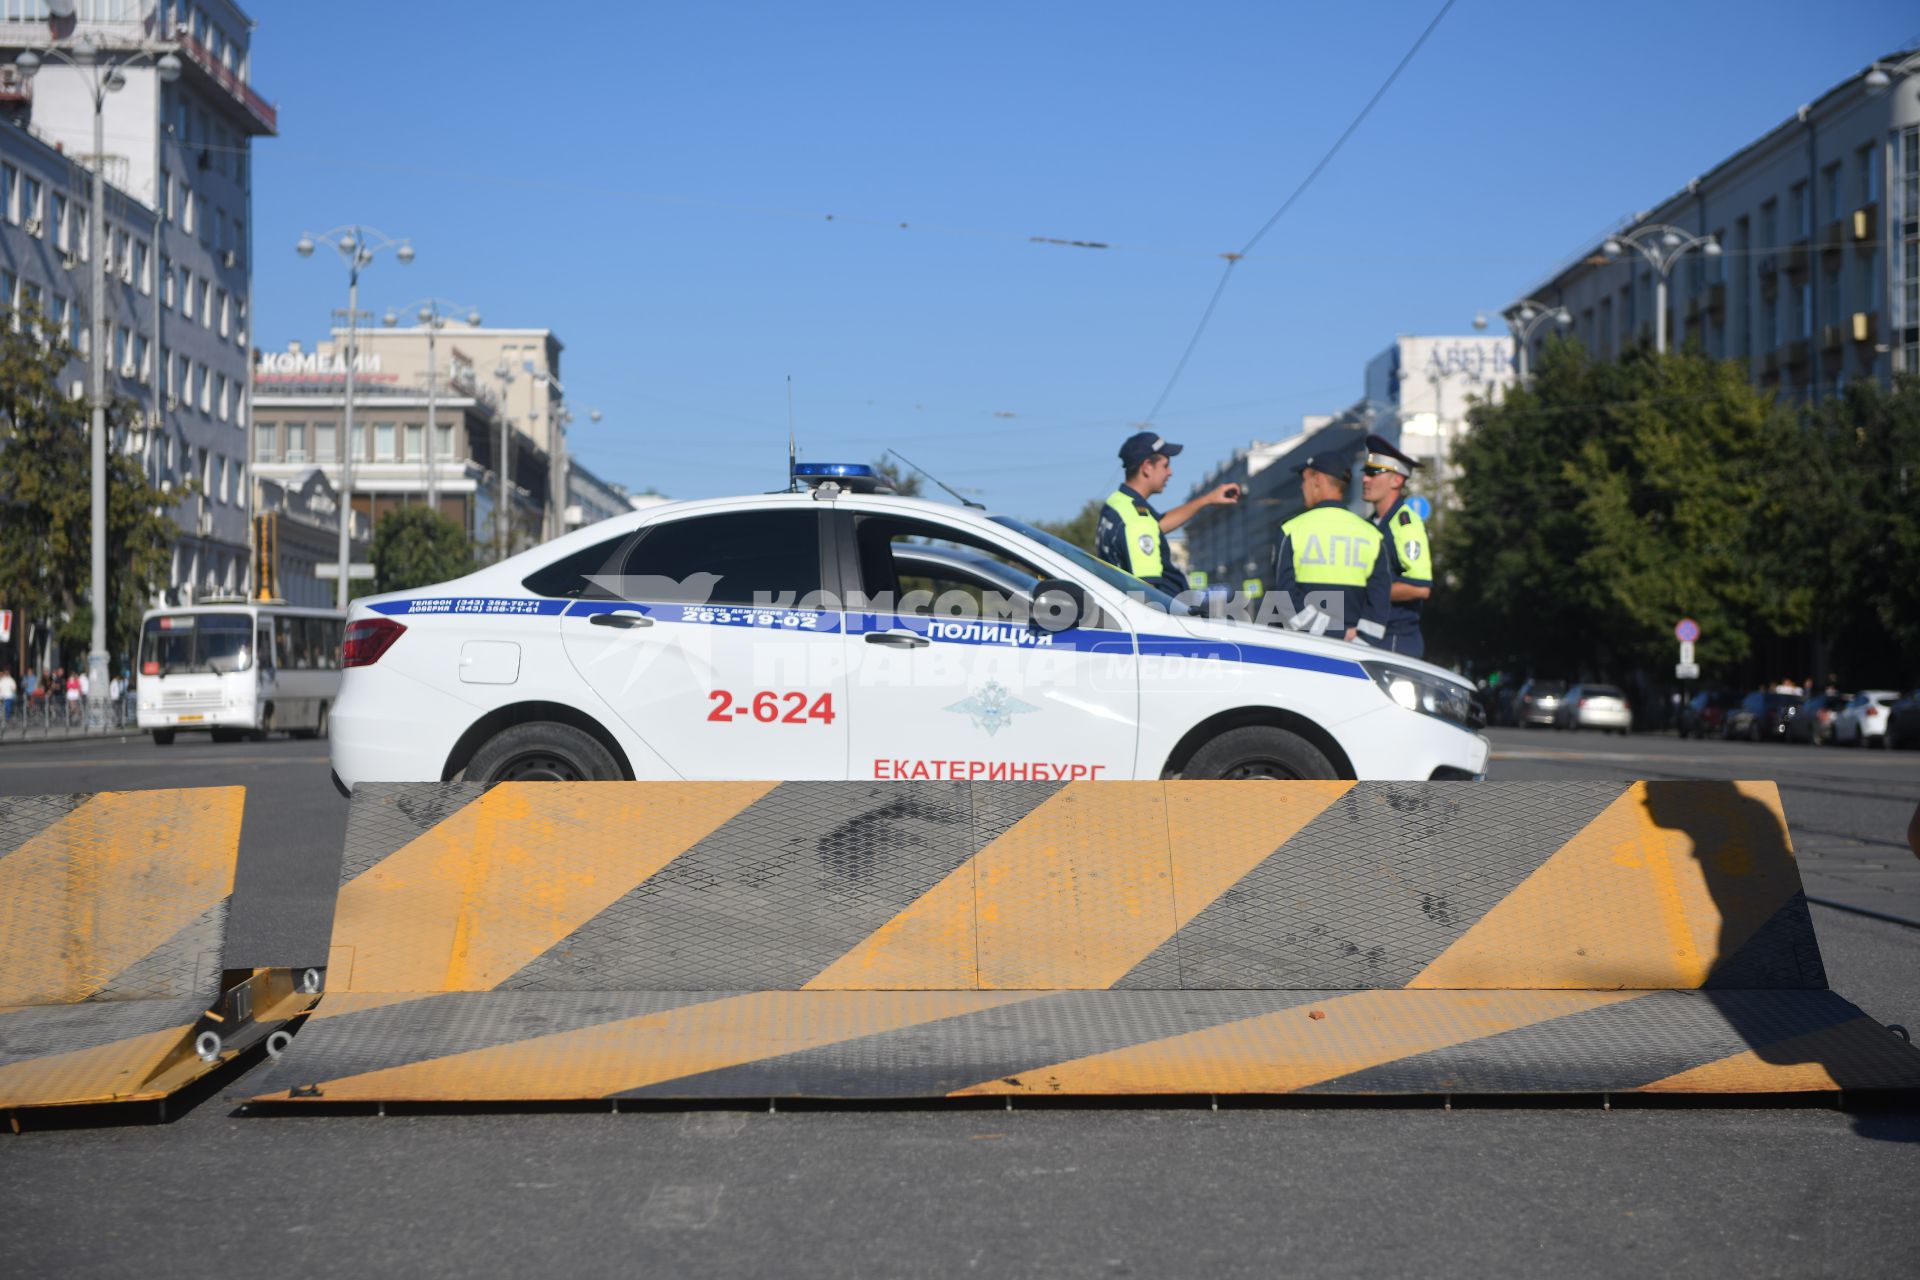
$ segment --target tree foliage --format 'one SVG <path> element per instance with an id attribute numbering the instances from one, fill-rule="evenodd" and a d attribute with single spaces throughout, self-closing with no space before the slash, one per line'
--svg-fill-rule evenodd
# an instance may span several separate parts
<path id="1" fill-rule="evenodd" d="M 375 572 L 375 592 L 384 593 L 434 584 L 470 574 L 476 566 L 472 544 L 460 524 L 424 506 L 405 506 L 389 512 L 375 526 L 369 555 Z"/>
<path id="2" fill-rule="evenodd" d="M 18 610 L 22 619 L 53 624 L 63 663 L 77 667 L 91 644 L 91 463 L 89 402 L 68 397 L 60 379 L 74 352 L 45 331 L 41 315 L 25 307 L 0 326 L 0 599 Z M 178 531 L 167 507 L 198 492 L 193 482 L 166 492 L 150 483 L 138 458 L 111 446 L 136 410 L 129 402 L 117 401 L 107 405 L 108 448 L 106 590 L 108 652 L 131 654 L 142 614 L 167 577 L 171 544 Z"/>
<path id="3" fill-rule="evenodd" d="M 1632 352 L 1617 362 L 1595 362 L 1573 341 L 1552 344 L 1530 383 L 1472 411 L 1473 430 L 1458 444 L 1451 507 L 1437 523 L 1436 559 L 1443 576 L 1428 616 L 1438 651 L 1479 666 L 1559 676 L 1658 676 L 1675 659 L 1674 623 L 1689 615 L 1702 625 L 1697 657 L 1708 676 L 1739 686 L 1762 674 L 1829 674 L 1840 649 L 1854 676 L 1909 682 L 1915 673 L 1895 670 L 1897 646 L 1920 640 L 1920 519 L 1913 493 L 1920 456 L 1920 383 L 1905 381 L 1891 393 L 1864 382 L 1804 415 L 1750 385 L 1744 366 L 1691 353 Z"/>
<path id="4" fill-rule="evenodd" d="M 1090 499 L 1074 516 L 1061 520 L 1037 520 L 1032 522 L 1035 527 L 1082 548 L 1090 553 L 1094 551 L 1098 523 L 1105 498 Z"/>
<path id="5" fill-rule="evenodd" d="M 871 464 L 883 484 L 899 496 L 913 497 L 922 496 L 922 478 L 918 472 L 907 470 L 889 456 L 884 455 L 873 460 Z"/>

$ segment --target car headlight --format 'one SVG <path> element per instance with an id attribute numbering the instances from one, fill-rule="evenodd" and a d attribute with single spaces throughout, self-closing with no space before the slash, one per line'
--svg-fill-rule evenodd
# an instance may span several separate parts
<path id="1" fill-rule="evenodd" d="M 1393 664 L 1380 662 L 1362 662 L 1363 667 L 1387 696 L 1405 709 L 1437 717 L 1465 728 L 1476 728 L 1485 722 L 1471 691 L 1462 685 Z"/>

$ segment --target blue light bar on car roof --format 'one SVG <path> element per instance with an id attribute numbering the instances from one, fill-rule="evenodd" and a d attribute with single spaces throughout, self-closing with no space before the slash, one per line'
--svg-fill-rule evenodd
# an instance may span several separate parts
<path id="1" fill-rule="evenodd" d="M 871 493 L 885 487 L 885 481 L 870 464 L 861 464 L 812 462 L 806 463 L 794 462 L 791 469 L 792 478 L 811 486 L 831 482 L 850 492 Z"/>

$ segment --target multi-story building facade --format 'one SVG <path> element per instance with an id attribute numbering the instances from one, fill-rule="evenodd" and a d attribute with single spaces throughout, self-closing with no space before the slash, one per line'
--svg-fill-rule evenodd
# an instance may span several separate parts
<path id="1" fill-rule="evenodd" d="M 1444 482 L 1452 447 L 1468 428 L 1470 410 L 1475 403 L 1498 400 L 1514 380 L 1514 342 L 1510 337 L 1474 336 L 1402 336 L 1367 363 L 1363 404 L 1372 409 L 1378 420 L 1398 425 L 1398 446 L 1424 466 L 1420 478 L 1438 489 Z M 1392 431 L 1381 430 L 1380 434 L 1393 437 Z"/>
<path id="2" fill-rule="evenodd" d="M 174 509 L 178 533 L 166 601 L 246 589 L 249 569 L 249 487 L 245 480 L 251 340 L 251 139 L 276 133 L 277 112 L 249 86 L 252 19 L 228 0 L 78 0 L 71 18 L 51 19 L 46 0 L 0 0 L 0 61 L 10 64 L 29 47 L 42 54 L 38 75 L 0 82 L 0 107 L 21 127 L 6 138 L 6 243 L 16 296 L 38 299 L 79 342 L 89 324 L 88 245 L 89 172 L 97 164 L 108 182 L 105 216 L 110 393 L 130 398 L 141 408 L 140 426 L 121 443 L 142 452 L 152 477 L 175 487 L 197 479 L 200 492 Z M 123 85 L 103 100 L 104 155 L 94 156 L 93 72 L 46 52 L 50 44 L 81 60 L 113 62 Z M 170 84 L 155 69 L 166 52 L 179 58 L 182 73 Z"/>
<path id="3" fill-rule="evenodd" d="M 1745 360 L 1756 382 L 1797 398 L 1828 394 L 1846 381 L 1865 377 L 1888 383 L 1894 372 L 1920 372 L 1920 91 L 1920 49 L 1892 55 L 1796 110 L 1793 116 L 1621 228 L 1623 234 L 1646 224 L 1667 224 L 1694 236 L 1712 236 L 1721 253 L 1684 252 L 1668 272 L 1667 331 L 1674 346 L 1695 342 L 1709 356 Z M 1529 293 L 1532 298 L 1571 313 L 1571 334 L 1603 358 L 1654 339 L 1657 283 L 1654 267 L 1633 251 L 1611 258 L 1593 244 Z M 1542 325 L 1532 340 L 1535 355 L 1552 328 Z"/>

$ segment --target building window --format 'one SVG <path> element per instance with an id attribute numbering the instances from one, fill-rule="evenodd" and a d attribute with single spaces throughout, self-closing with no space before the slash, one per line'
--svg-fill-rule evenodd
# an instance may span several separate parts
<path id="1" fill-rule="evenodd" d="M 200 317 L 203 328 L 211 328 L 213 323 L 213 301 L 214 289 L 211 280 L 202 280 L 201 285 L 201 295 L 200 299 L 201 313 Z"/>
<path id="2" fill-rule="evenodd" d="M 1855 309 L 1866 312 L 1878 312 L 1882 306 L 1881 287 L 1881 254 L 1877 249 L 1869 254 L 1861 255 L 1856 258 Z"/>
<path id="3" fill-rule="evenodd" d="M 58 322 L 58 331 L 62 340 L 71 347 L 74 341 L 74 306 L 71 299 L 63 297 L 57 300 L 56 307 Z"/>
<path id="4" fill-rule="evenodd" d="M 212 409 L 212 389 L 213 383 L 210 369 L 204 366 L 196 366 L 197 402 L 201 413 L 210 413 Z"/>
<path id="5" fill-rule="evenodd" d="M 183 195 L 182 202 L 182 219 L 181 224 L 184 231 L 190 235 L 194 233 L 196 218 L 196 196 L 191 187 L 182 182 Z"/>
<path id="6" fill-rule="evenodd" d="M 254 462 L 259 463 L 270 463 L 275 461 L 276 431 L 272 424 L 257 424 L 254 431 Z"/>
<path id="7" fill-rule="evenodd" d="M 133 261 L 133 274 L 140 290 L 144 294 L 151 295 L 153 288 L 151 269 L 151 259 L 149 247 L 145 241 L 137 240 L 134 242 Z"/>
<path id="8" fill-rule="evenodd" d="M 22 219 L 31 222 L 36 236 L 42 234 L 44 210 L 43 186 L 39 179 L 30 174 L 25 176 L 22 185 Z"/>
<path id="9" fill-rule="evenodd" d="M 174 374 L 169 378 L 168 393 L 176 402 L 176 407 L 179 400 L 185 397 L 190 403 L 191 373 L 191 363 L 185 356 L 176 356 L 173 362 Z"/>
<path id="10" fill-rule="evenodd" d="M 8 222 L 18 224 L 20 220 L 19 195 L 20 174 L 18 169 L 10 163 L 0 164 L 0 202 L 3 202 L 5 216 Z"/>
<path id="11" fill-rule="evenodd" d="M 1842 164 L 1837 161 L 1823 169 L 1821 176 L 1823 200 L 1828 220 L 1836 220 L 1843 216 L 1845 210 L 1843 206 L 1844 198 L 1842 187 Z"/>
<path id="12" fill-rule="evenodd" d="M 420 461 L 425 458 L 424 439 L 424 425 L 410 423 L 405 426 L 405 460 L 410 461 Z"/>
<path id="13" fill-rule="evenodd" d="M 151 353 L 149 339 L 145 333 L 137 333 L 134 338 L 133 347 L 133 361 L 139 380 L 143 383 L 149 382 L 151 378 L 150 357 Z"/>
<path id="14" fill-rule="evenodd" d="M 248 341 L 246 328 L 247 316 L 247 309 L 246 300 L 242 298 L 236 298 L 236 305 L 237 319 L 235 327 L 234 338 L 237 345 L 246 346 Z"/>
<path id="15" fill-rule="evenodd" d="M 1793 225 L 1792 234 L 1796 239 L 1809 236 L 1811 228 L 1811 220 L 1810 191 L 1807 183 L 1802 182 L 1793 185 L 1791 189 L 1791 198 Z"/>
<path id="16" fill-rule="evenodd" d="M 114 235 L 114 254 L 109 260 L 109 268 L 117 271 L 123 283 L 133 284 L 134 275 L 131 246 L 132 241 L 129 233 L 122 231 Z"/>
<path id="17" fill-rule="evenodd" d="M 375 461 L 396 461 L 396 439 L 395 424 L 389 422 L 375 423 Z"/>
<path id="18" fill-rule="evenodd" d="M 1878 144 L 1871 143 L 1860 148 L 1857 157 L 1856 171 L 1859 179 L 1858 192 L 1858 203 L 1864 205 L 1875 202 L 1879 198 L 1880 178 L 1879 174 L 1881 151 Z"/>
<path id="19" fill-rule="evenodd" d="M 1763 333 L 1767 348 L 1771 350 L 1779 347 L 1783 341 L 1780 325 L 1780 309 L 1777 295 L 1763 297 L 1762 317 Z"/>
<path id="20" fill-rule="evenodd" d="M 231 306 L 230 295 L 223 289 L 218 291 L 219 324 L 217 329 L 222 338 L 229 336 L 231 327 Z"/>
<path id="21" fill-rule="evenodd" d="M 52 195 L 52 218 L 55 248 L 64 253 L 71 253 L 71 233 L 69 211 L 69 202 L 64 194 L 56 191 Z"/>
<path id="22" fill-rule="evenodd" d="M 191 320 L 193 316 L 195 293 L 193 277 L 190 271 L 183 267 L 180 271 L 180 285 L 181 291 L 180 310 L 182 317 Z"/>
<path id="23" fill-rule="evenodd" d="M 436 457 L 443 459 L 450 459 L 454 456 L 453 449 L 453 430 L 450 425 L 436 424 Z"/>
<path id="24" fill-rule="evenodd" d="M 216 377 L 217 388 L 216 399 L 216 416 L 221 421 L 227 421 L 230 413 L 229 381 L 223 373 Z"/>
<path id="25" fill-rule="evenodd" d="M 303 423 L 288 423 L 285 428 L 286 436 L 286 448 L 285 461 L 292 463 L 303 463 L 308 460 L 307 449 L 307 425 Z"/>
<path id="26" fill-rule="evenodd" d="M 176 286 L 174 270 L 171 260 L 163 257 L 161 264 L 162 270 L 163 292 L 162 301 L 165 308 L 172 309 L 176 302 Z"/>
<path id="27" fill-rule="evenodd" d="M 1822 286 L 1823 304 L 1823 324 L 1838 324 L 1841 317 L 1842 300 L 1841 293 L 1841 274 L 1837 267 L 1823 273 Z"/>
<path id="28" fill-rule="evenodd" d="M 319 423 L 314 426 L 314 446 L 313 461 L 320 463 L 333 463 L 338 461 L 338 427 L 332 423 Z"/>
<path id="29" fill-rule="evenodd" d="M 1799 304 L 1797 310 L 1798 329 L 1795 336 L 1799 338 L 1811 337 L 1814 319 L 1813 283 L 1809 280 L 1799 285 Z"/>

